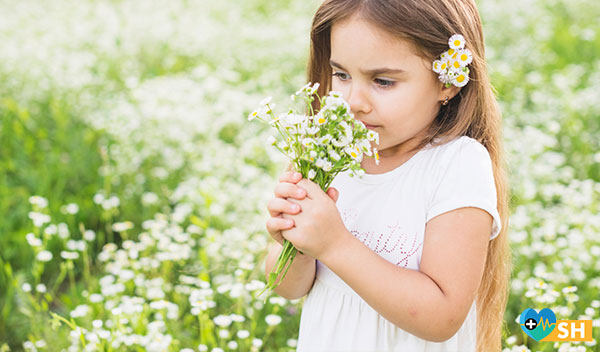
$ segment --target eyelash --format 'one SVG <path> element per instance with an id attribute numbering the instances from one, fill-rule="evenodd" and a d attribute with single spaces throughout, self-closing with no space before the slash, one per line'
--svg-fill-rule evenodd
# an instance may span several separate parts
<path id="1" fill-rule="evenodd" d="M 379 86 L 384 89 L 392 87 L 396 84 L 395 83 L 394 81 L 379 79 L 375 79 Z M 335 72 L 331 75 L 337 77 L 341 80 L 343 81 L 345 80 L 340 77 L 342 75 L 347 75 L 347 74 L 340 72 Z M 383 81 L 383 84 L 379 84 L 382 83 Z"/>

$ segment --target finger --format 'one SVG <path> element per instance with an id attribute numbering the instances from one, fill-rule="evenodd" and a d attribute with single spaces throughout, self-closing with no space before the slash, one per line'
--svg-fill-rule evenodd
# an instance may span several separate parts
<path id="1" fill-rule="evenodd" d="M 292 183 L 286 182 L 279 182 L 275 187 L 274 193 L 276 197 L 283 198 L 287 198 L 289 197 L 301 200 L 305 198 L 307 194 L 306 190 Z"/>
<path id="2" fill-rule="evenodd" d="M 278 217 L 283 213 L 296 214 L 300 212 L 301 210 L 300 204 L 294 203 L 282 198 L 273 198 L 267 203 L 267 208 L 271 217 Z"/>
<path id="3" fill-rule="evenodd" d="M 326 192 L 329 196 L 334 202 L 338 202 L 337 201 L 339 197 L 339 193 L 336 188 L 330 187 Z"/>
<path id="4" fill-rule="evenodd" d="M 266 220 L 266 228 L 273 238 L 277 238 L 281 235 L 280 231 L 289 229 L 293 227 L 294 223 L 293 219 L 286 219 L 278 217 L 273 217 Z"/>
<path id="5" fill-rule="evenodd" d="M 315 183 L 309 179 L 303 178 L 296 185 L 306 190 L 307 195 L 306 197 L 310 199 L 312 199 L 321 195 L 325 192 Z"/>
<path id="6" fill-rule="evenodd" d="M 287 182 L 294 183 L 298 182 L 302 178 L 300 173 L 295 171 L 286 171 L 280 175 L 279 181 L 282 182 Z"/>

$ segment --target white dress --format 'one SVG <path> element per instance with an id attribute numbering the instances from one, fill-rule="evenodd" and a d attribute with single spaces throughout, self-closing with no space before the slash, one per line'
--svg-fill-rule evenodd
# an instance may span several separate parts
<path id="1" fill-rule="evenodd" d="M 336 204 L 347 229 L 367 246 L 390 262 L 410 270 L 418 270 L 422 253 L 425 225 L 433 217 L 457 208 L 471 206 L 486 210 L 494 218 L 490 240 L 497 236 L 501 228 L 491 161 L 488 150 L 475 139 L 465 136 L 461 136 L 441 146 L 423 148 L 398 168 L 383 174 L 365 174 L 361 179 L 349 176 L 349 172 L 340 173 L 330 186 L 339 190 L 339 198 Z M 476 341 L 476 305 L 474 301 L 464 323 L 454 336 L 440 344 L 419 338 L 397 327 L 374 310 L 349 286 L 324 264 L 317 260 L 316 280 L 303 305 L 297 348 L 297 352 L 316 351 L 403 351 L 412 352 L 455 351 L 466 352 L 475 351 Z"/>

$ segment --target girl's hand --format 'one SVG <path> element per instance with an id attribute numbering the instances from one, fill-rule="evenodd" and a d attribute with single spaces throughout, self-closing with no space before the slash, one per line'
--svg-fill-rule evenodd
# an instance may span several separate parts
<path id="1" fill-rule="evenodd" d="M 284 219 L 283 214 L 297 214 L 302 211 L 300 204 L 290 201 L 293 198 L 299 200 L 303 200 L 306 196 L 306 190 L 296 185 L 302 178 L 300 173 L 292 171 L 287 171 L 282 174 L 279 179 L 280 183 L 277 184 L 274 191 L 275 197 L 268 201 L 267 208 L 271 216 L 266 223 L 266 227 L 269 233 L 274 240 L 283 245 L 284 239 L 281 231 L 293 228 L 294 224 L 294 219 Z M 337 201 L 338 197 L 338 192 L 333 188 L 329 188 L 327 194 L 332 200 Z M 295 210 L 293 206 L 299 207 Z"/>
<path id="2" fill-rule="evenodd" d="M 282 213 L 283 219 L 290 219 L 294 221 L 294 227 L 289 229 L 283 229 L 281 232 L 284 238 L 291 242 L 296 248 L 304 253 L 304 254 L 318 259 L 326 252 L 335 247 L 338 242 L 343 239 L 346 234 L 350 234 L 344 224 L 335 203 L 338 198 L 338 192 L 333 188 L 329 188 L 326 193 L 315 183 L 308 179 L 302 179 L 295 184 L 306 190 L 307 194 L 305 198 L 298 200 L 290 200 L 290 202 L 298 204 L 303 211 L 295 214 Z"/>

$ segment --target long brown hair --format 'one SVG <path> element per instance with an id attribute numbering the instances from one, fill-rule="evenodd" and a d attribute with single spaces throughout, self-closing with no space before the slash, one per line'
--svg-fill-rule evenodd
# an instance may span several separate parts
<path id="1" fill-rule="evenodd" d="M 502 137 L 501 114 L 486 69 L 484 40 L 481 19 L 474 0 L 325 0 L 315 13 L 312 25 L 310 54 L 307 71 L 308 81 L 321 83 L 317 93 L 323 97 L 331 88 L 331 70 L 329 62 L 331 52 L 330 33 L 333 23 L 357 14 L 374 25 L 413 44 L 419 55 L 425 59 L 432 61 L 448 48 L 448 38 L 457 33 L 462 34 L 473 57 L 469 72 L 470 82 L 446 105 L 441 107 L 435 119 L 426 131 L 423 138 L 413 150 L 421 149 L 429 143 L 433 145 L 442 144 L 456 137 L 465 135 L 474 138 L 487 148 L 492 161 L 497 195 L 497 206 L 502 224 L 501 233 L 489 243 L 483 277 L 476 296 L 477 313 L 477 351 L 500 351 L 504 325 L 503 318 L 508 298 L 511 269 L 511 254 L 507 236 L 510 193 Z M 313 107 L 316 111 L 320 108 L 317 100 Z M 290 170 L 294 167 L 290 163 L 286 169 Z"/>

